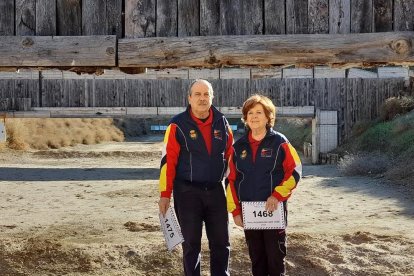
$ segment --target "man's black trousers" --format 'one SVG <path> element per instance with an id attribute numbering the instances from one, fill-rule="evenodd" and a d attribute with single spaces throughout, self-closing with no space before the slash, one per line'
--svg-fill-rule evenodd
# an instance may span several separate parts
<path id="1" fill-rule="evenodd" d="M 226 200 L 223 186 L 219 183 L 215 185 L 204 188 L 198 187 L 194 185 L 185 183 L 174 183 L 174 204 L 184 239 L 183 246 L 183 257 L 184 271 L 187 276 L 200 275 L 201 246 L 201 242 L 203 222 L 205 223 L 210 252 L 210 267 L 211 275 L 218 276 L 225 275 L 229 275 L 229 258 L 230 250 L 228 228 L 228 215 L 226 205 Z"/>

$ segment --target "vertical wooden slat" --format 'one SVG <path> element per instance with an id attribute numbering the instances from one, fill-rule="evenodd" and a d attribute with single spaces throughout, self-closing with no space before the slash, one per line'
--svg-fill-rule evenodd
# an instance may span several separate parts
<path id="1" fill-rule="evenodd" d="M 111 35 L 116 35 L 118 39 L 119 38 L 122 38 L 123 29 L 122 20 L 122 13 L 123 11 L 122 0 L 106 0 L 106 18 L 107 16 L 106 34 Z M 154 29 L 154 34 L 155 32 L 155 27 Z"/>
<path id="2" fill-rule="evenodd" d="M 263 33 L 263 1 L 237 0 L 225 0 L 221 2 L 220 17 L 222 21 L 220 22 L 221 26 L 221 33 L 224 35 L 238 35 L 261 34 Z"/>
<path id="3" fill-rule="evenodd" d="M 412 0 L 396 0 L 398 1 L 394 1 L 394 31 L 413 31 L 414 29 L 414 1 Z"/>
<path id="4" fill-rule="evenodd" d="M 16 12 L 15 10 L 16 18 L 16 35 L 35 35 L 36 27 L 36 15 L 35 17 L 36 9 L 36 4 L 35 0 L 16 0 Z"/>
<path id="5" fill-rule="evenodd" d="M 298 0 L 294 1 L 286 1 L 286 34 L 304 34 L 308 33 L 308 0 Z"/>
<path id="6" fill-rule="evenodd" d="M 392 20 L 393 14 L 393 0 L 374 0 L 373 3 L 374 19 L 373 32 L 388 32 L 393 30 L 393 24 Z"/>
<path id="7" fill-rule="evenodd" d="M 178 3 L 177 0 L 157 0 L 156 17 L 156 36 L 177 36 L 177 7 Z"/>
<path id="8" fill-rule="evenodd" d="M 56 0 L 37 0 L 36 5 L 36 35 L 41 36 L 53 36 L 57 34 L 56 29 Z"/>
<path id="9" fill-rule="evenodd" d="M 155 36 L 155 27 L 156 9 L 155 11 L 156 4 L 155 0 L 131 0 L 125 2 L 125 38 L 144 37 L 151 37 Z"/>
<path id="10" fill-rule="evenodd" d="M 286 34 L 286 26 L 285 5 L 285 0 L 264 0 L 264 34 Z"/>
<path id="11" fill-rule="evenodd" d="M 57 34 L 61 36 L 75 36 L 82 35 L 82 25 L 81 18 L 82 20 L 81 7 L 81 0 L 57 0 Z"/>
<path id="12" fill-rule="evenodd" d="M 79 107 L 83 105 L 82 100 L 84 96 L 85 83 L 84 79 L 67 79 L 69 80 L 64 80 L 64 89 L 66 98 L 67 106 L 70 107 Z"/>
<path id="13" fill-rule="evenodd" d="M 220 35 L 220 0 L 200 0 L 200 36 L 216 35 Z"/>
<path id="14" fill-rule="evenodd" d="M 63 81 L 59 79 L 45 79 L 43 80 L 42 81 L 42 107 L 58 107 L 62 106 L 61 103 L 61 94 L 63 90 L 62 87 Z"/>
<path id="15" fill-rule="evenodd" d="M 373 22 L 373 0 L 352 0 L 351 11 L 351 33 L 368 33 L 372 32 L 373 26 L 372 28 Z"/>
<path id="16" fill-rule="evenodd" d="M 199 1 L 189 0 L 178 0 L 178 36 L 198 36 L 200 33 L 200 5 Z"/>
<path id="17" fill-rule="evenodd" d="M 0 36 L 10 36 L 14 35 L 15 31 L 15 22 L 14 18 L 15 6 L 14 0 L 4 0 L 0 1 Z"/>
<path id="18" fill-rule="evenodd" d="M 95 92 L 96 102 L 95 106 L 100 107 L 125 107 L 125 79 L 95 79 Z"/>
<path id="19" fill-rule="evenodd" d="M 82 0 L 82 35 L 105 35 L 107 31 L 106 3 L 106 1 L 98 0 Z"/>
<path id="20" fill-rule="evenodd" d="M 329 0 L 329 33 L 334 34 L 341 34 L 350 32 L 350 0 Z"/>
<path id="21" fill-rule="evenodd" d="M 329 0 L 309 0 L 308 5 L 308 32 L 312 34 L 325 33 L 329 33 Z"/>
<path id="22" fill-rule="evenodd" d="M 14 99 L 21 98 L 29 98 L 31 106 L 39 106 L 39 80 L 37 79 L 16 79 L 15 81 L 14 94 Z"/>

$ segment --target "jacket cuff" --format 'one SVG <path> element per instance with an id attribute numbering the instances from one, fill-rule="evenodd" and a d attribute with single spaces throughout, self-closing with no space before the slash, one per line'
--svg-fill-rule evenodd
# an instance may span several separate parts
<path id="1" fill-rule="evenodd" d="M 233 211 L 232 212 L 233 217 L 238 216 L 236 215 L 241 215 L 241 209 L 236 209 Z"/>
<path id="2" fill-rule="evenodd" d="M 171 198 L 171 196 L 172 192 L 170 191 L 165 191 L 161 192 L 161 197 L 170 198 Z"/>
<path id="3" fill-rule="evenodd" d="M 272 196 L 276 198 L 279 202 L 282 202 L 286 200 L 287 198 L 282 197 L 278 192 L 274 191 L 272 194 Z"/>

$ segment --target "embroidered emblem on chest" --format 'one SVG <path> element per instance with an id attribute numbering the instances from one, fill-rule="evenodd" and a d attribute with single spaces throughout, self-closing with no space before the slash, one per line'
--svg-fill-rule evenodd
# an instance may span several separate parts
<path id="1" fill-rule="evenodd" d="M 222 139 L 222 134 L 221 130 L 218 130 L 214 129 L 213 134 L 215 139 L 223 140 Z"/>
<path id="2" fill-rule="evenodd" d="M 272 156 L 272 149 L 270 148 L 263 148 L 261 151 L 261 157 L 263 157 L 267 158 Z"/>
<path id="3" fill-rule="evenodd" d="M 190 130 L 189 135 L 192 140 L 196 140 L 197 138 L 197 132 L 194 130 Z"/>
<path id="4" fill-rule="evenodd" d="M 247 156 L 247 151 L 245 150 L 243 150 L 240 155 L 240 157 L 243 161 Z"/>

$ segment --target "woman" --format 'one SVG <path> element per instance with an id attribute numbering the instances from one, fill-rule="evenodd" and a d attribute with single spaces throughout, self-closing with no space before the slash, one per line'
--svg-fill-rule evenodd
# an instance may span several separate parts
<path id="1" fill-rule="evenodd" d="M 255 94 L 245 101 L 242 108 L 243 120 L 247 129 L 246 134 L 235 142 L 232 157 L 229 162 L 230 172 L 228 177 L 227 196 L 228 211 L 232 213 L 236 225 L 243 227 L 241 212 L 241 201 L 264 201 L 266 210 L 272 212 L 276 210 L 279 202 L 283 202 L 285 221 L 287 214 L 287 201 L 300 179 L 302 170 L 301 163 L 296 151 L 289 142 L 284 135 L 273 130 L 276 108 L 270 99 L 264 96 Z M 247 243 L 252 264 L 252 271 L 254 276 L 271 275 L 284 275 L 285 271 L 286 241 L 285 229 L 273 229 L 269 230 L 245 230 L 245 238 Z"/>

